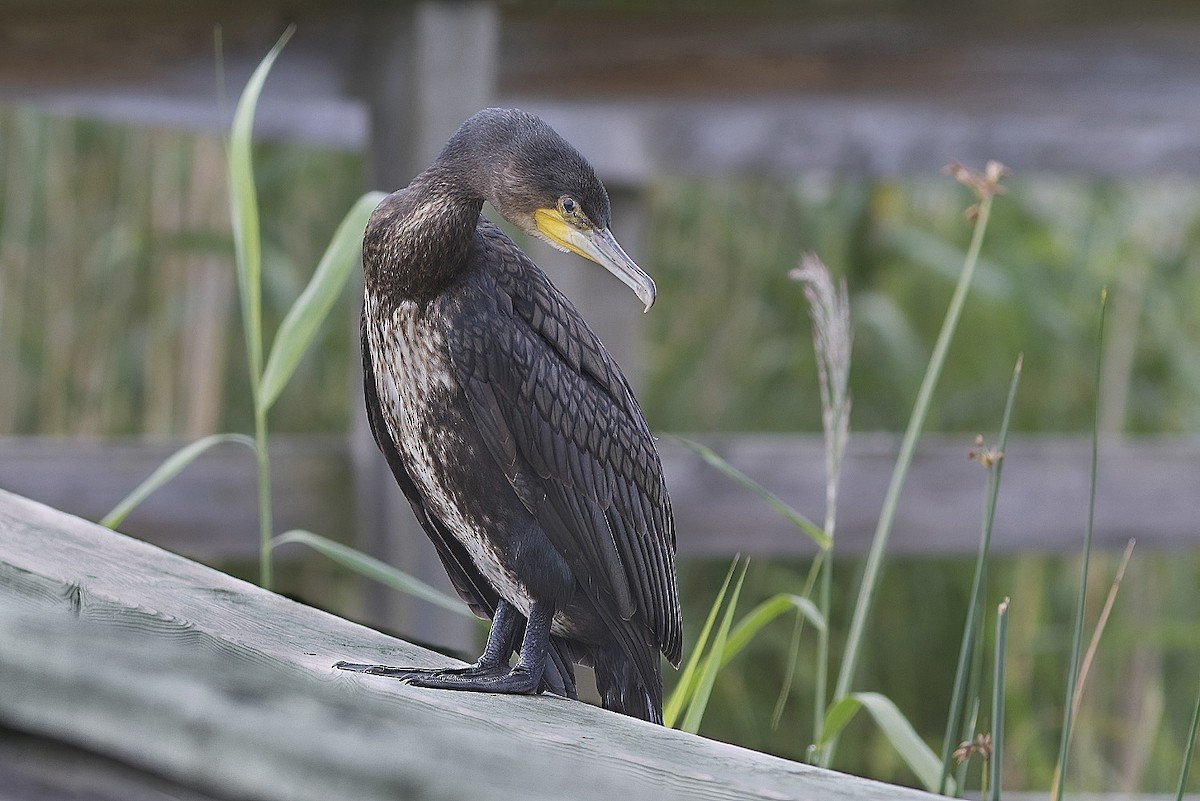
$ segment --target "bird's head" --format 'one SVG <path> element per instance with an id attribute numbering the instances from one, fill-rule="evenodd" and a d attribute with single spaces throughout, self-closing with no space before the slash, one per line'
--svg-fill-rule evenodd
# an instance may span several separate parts
<path id="1" fill-rule="evenodd" d="M 485 109 L 467 120 L 446 148 L 471 149 L 486 198 L 505 219 L 529 235 L 542 239 L 560 250 L 571 251 L 606 268 L 635 292 L 648 310 L 655 301 L 656 290 L 653 280 L 627 255 L 610 231 L 611 211 L 608 194 L 589 163 L 570 144 L 538 117 L 521 111 L 505 109 Z"/>

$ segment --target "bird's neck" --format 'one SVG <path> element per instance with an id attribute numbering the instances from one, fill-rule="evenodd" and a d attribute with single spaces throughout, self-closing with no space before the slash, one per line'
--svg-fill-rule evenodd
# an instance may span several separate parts
<path id="1" fill-rule="evenodd" d="M 436 168 L 431 168 L 413 180 L 409 186 L 385 199 L 373 213 L 364 236 L 363 263 L 368 291 L 396 302 L 410 300 L 425 304 L 449 287 L 466 269 L 468 254 L 482 210 L 483 200 L 474 188 L 464 185 Z"/>

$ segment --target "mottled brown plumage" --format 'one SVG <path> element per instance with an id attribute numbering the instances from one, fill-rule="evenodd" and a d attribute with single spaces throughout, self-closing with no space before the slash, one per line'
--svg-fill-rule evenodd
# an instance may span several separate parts
<path id="1" fill-rule="evenodd" d="M 485 199 L 518 227 L 619 269 L 648 304 L 654 288 L 609 235 L 608 197 L 587 162 L 541 120 L 521 112 L 488 109 L 467 121 L 428 170 L 379 204 L 364 235 L 365 294 L 362 335 L 367 408 L 375 438 L 461 596 L 477 614 L 494 620 L 487 648 L 477 664 L 455 672 L 343 665 L 351 669 L 395 675 L 420 686 L 507 692 L 551 691 L 574 697 L 573 661 L 594 664 L 605 707 L 650 720 L 661 721 L 660 652 L 678 665 L 682 635 L 674 566 L 675 535 L 661 464 L 643 415 L 621 371 L 569 301 L 503 232 L 479 215 Z M 507 662 L 515 649 L 520 657 L 511 669 Z"/>

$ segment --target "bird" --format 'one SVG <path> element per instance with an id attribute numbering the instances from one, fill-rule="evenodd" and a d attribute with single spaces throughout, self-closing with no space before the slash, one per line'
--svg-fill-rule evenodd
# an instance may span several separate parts
<path id="1" fill-rule="evenodd" d="M 516 109 L 485 109 L 466 119 L 426 170 L 378 204 L 367 224 L 363 240 L 364 297 L 360 331 L 366 408 L 373 436 L 459 595 L 476 615 L 492 621 L 483 654 L 467 667 L 437 669 L 338 662 L 340 669 L 398 678 L 410 685 L 439 689 L 533 695 L 548 692 L 577 700 L 575 664 L 592 665 L 603 708 L 662 724 L 661 655 L 678 668 L 683 627 L 677 588 L 675 522 L 655 440 L 623 371 L 569 300 L 502 229 L 481 214 L 485 201 L 517 230 L 605 267 L 632 290 L 648 312 L 656 297 L 655 283 L 624 251 L 611 232 L 611 205 L 606 191 L 587 159 L 539 117 Z"/>

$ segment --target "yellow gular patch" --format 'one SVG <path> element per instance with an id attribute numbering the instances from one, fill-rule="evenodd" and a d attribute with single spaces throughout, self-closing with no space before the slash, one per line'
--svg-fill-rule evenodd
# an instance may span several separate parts
<path id="1" fill-rule="evenodd" d="M 541 208 L 534 211 L 534 220 L 538 230 L 552 242 L 560 247 L 571 251 L 590 260 L 594 260 L 592 256 L 582 250 L 576 243 L 581 237 L 578 231 L 565 221 L 559 211 L 554 208 Z"/>

